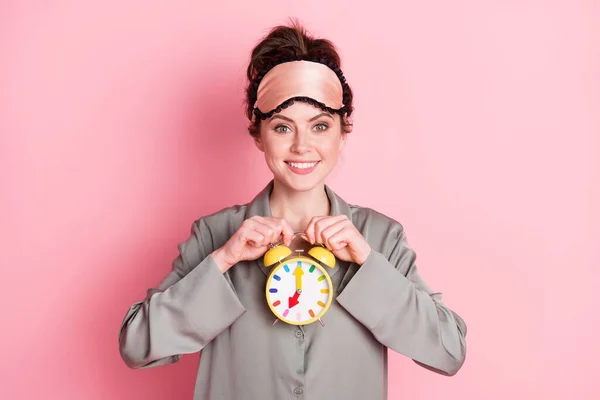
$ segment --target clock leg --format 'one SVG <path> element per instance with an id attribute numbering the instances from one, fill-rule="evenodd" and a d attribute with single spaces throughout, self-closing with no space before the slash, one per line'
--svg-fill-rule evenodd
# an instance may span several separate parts
<path id="1" fill-rule="evenodd" d="M 272 325 L 273 326 L 279 321 L 279 320 L 280 319 L 276 318 Z"/>
<path id="2" fill-rule="evenodd" d="M 325 325 L 321 319 L 319 318 L 318 320 L 322 326 L 323 328 Z"/>

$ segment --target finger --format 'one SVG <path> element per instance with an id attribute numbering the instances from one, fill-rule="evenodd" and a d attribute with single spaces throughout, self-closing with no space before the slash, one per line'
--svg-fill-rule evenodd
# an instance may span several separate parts
<path id="1" fill-rule="evenodd" d="M 311 219 L 304 232 L 307 237 L 308 237 L 308 241 L 312 244 L 316 243 L 315 242 L 315 223 L 322 219 L 327 218 L 327 216 L 316 216 L 312 218 Z"/>
<path id="2" fill-rule="evenodd" d="M 322 234 L 324 230 L 332 225 L 342 221 L 347 220 L 347 217 L 344 215 L 338 216 L 328 217 L 318 220 L 315 224 L 315 228 L 314 233 L 316 242 L 325 245 L 326 243 L 325 239 Z"/>
<path id="3" fill-rule="evenodd" d="M 351 229 L 346 228 L 337 232 L 328 238 L 328 242 L 331 247 L 332 251 L 338 251 L 346 247 L 351 247 L 351 244 L 355 237 L 357 232 Z"/>
<path id="4" fill-rule="evenodd" d="M 257 232 L 264 236 L 263 244 L 275 243 L 278 241 L 279 235 L 276 228 L 271 227 L 268 223 L 264 223 L 258 220 L 249 220 L 246 224 L 246 228 Z"/>
<path id="5" fill-rule="evenodd" d="M 294 232 L 291 226 L 285 219 L 276 217 L 267 217 L 259 220 L 259 221 L 268 225 L 275 230 L 275 238 L 273 239 L 273 243 L 278 242 L 283 235 L 283 243 L 287 246 L 289 246 L 294 236 Z"/>
<path id="6" fill-rule="evenodd" d="M 291 243 L 294 238 L 294 231 L 290 224 L 285 220 L 281 218 L 278 221 L 279 225 L 281 228 L 281 233 L 283 236 L 284 244 L 289 247 Z"/>
<path id="7" fill-rule="evenodd" d="M 337 233 L 344 229 L 350 229 L 347 218 L 333 224 L 329 226 L 322 231 L 320 235 L 323 243 L 328 249 L 333 250 L 330 242 L 330 238 Z"/>
<path id="8" fill-rule="evenodd" d="M 249 243 L 255 247 L 259 247 L 262 246 L 265 239 L 264 235 L 253 229 L 249 228 L 245 228 L 240 231 L 241 240 L 243 244 Z"/>
<path id="9" fill-rule="evenodd" d="M 269 243 L 274 244 L 278 242 L 280 238 L 280 232 L 278 227 L 276 226 L 272 226 L 268 224 L 259 224 L 256 226 L 256 230 L 260 232 L 264 235 L 268 242 Z"/>
<path id="10" fill-rule="evenodd" d="M 257 220 L 258 223 L 269 227 L 269 233 L 270 235 L 266 237 L 269 239 L 270 243 L 277 243 L 280 239 L 282 231 L 282 226 L 280 222 L 275 218 L 259 217 Z"/>

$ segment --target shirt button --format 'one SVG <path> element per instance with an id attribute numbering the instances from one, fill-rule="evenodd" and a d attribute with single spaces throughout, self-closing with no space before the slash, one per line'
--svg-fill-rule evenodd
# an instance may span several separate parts
<path id="1" fill-rule="evenodd" d="M 303 332 L 299 329 L 298 328 L 295 332 L 295 336 L 298 338 L 302 338 L 303 336 Z"/>
<path id="2" fill-rule="evenodd" d="M 302 395 L 303 393 L 303 389 L 300 387 L 296 387 L 298 388 L 295 388 L 293 392 L 296 397 L 298 397 Z"/>

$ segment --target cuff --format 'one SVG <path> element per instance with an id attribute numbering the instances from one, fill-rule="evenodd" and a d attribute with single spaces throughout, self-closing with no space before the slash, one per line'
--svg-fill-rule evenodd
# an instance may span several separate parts
<path id="1" fill-rule="evenodd" d="M 340 305 L 348 311 L 355 318 L 369 329 L 373 330 L 381 319 L 389 310 L 397 300 L 404 287 L 411 283 L 380 253 L 372 249 L 366 260 L 336 299 Z"/>
<path id="2" fill-rule="evenodd" d="M 209 255 L 183 279 L 173 286 L 174 295 L 186 319 L 194 329 L 198 333 L 207 341 L 211 340 L 228 327 L 246 311 L 238 297 L 211 255 Z"/>

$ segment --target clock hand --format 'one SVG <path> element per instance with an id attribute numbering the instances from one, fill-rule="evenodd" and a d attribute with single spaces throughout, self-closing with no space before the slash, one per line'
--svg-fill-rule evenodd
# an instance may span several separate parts
<path id="1" fill-rule="evenodd" d="M 288 309 L 289 308 L 291 308 L 298 304 L 299 304 L 298 297 L 300 296 L 300 292 L 298 291 L 296 291 L 293 296 L 294 297 L 289 297 Z"/>
<path id="2" fill-rule="evenodd" d="M 301 267 L 298 266 L 294 271 L 294 273 L 293 273 L 296 277 L 296 290 L 297 292 L 302 290 L 302 276 L 304 273 Z"/>

